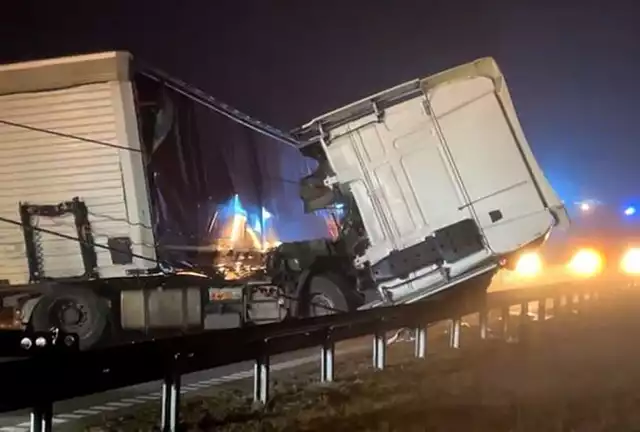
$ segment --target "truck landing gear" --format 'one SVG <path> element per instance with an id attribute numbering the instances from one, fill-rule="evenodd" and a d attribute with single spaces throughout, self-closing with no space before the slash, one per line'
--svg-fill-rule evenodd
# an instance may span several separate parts
<path id="1" fill-rule="evenodd" d="M 312 277 L 308 286 L 308 303 L 306 309 L 308 317 L 320 316 L 338 313 L 347 312 L 356 308 L 359 302 L 348 283 L 344 278 L 334 273 L 322 273 Z"/>
<path id="2" fill-rule="evenodd" d="M 86 350 L 92 348 L 101 340 L 108 325 L 109 308 L 104 300 L 99 297 L 89 288 L 62 286 L 55 286 L 43 295 L 33 311 L 30 322 L 33 331 L 47 331 L 54 327 L 68 333 L 78 334 L 80 350 Z"/>

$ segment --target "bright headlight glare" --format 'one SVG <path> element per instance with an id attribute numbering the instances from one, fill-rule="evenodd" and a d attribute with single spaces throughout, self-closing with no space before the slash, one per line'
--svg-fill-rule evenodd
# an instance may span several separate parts
<path id="1" fill-rule="evenodd" d="M 591 276 L 599 273 L 602 269 L 602 257 L 598 252 L 592 249 L 582 249 L 575 254 L 568 265 L 569 269 L 575 274 L 585 276 Z"/>
<path id="2" fill-rule="evenodd" d="M 621 263 L 621 268 L 623 272 L 630 274 L 640 274 L 640 248 L 632 248 L 627 251 L 623 257 Z"/>
<path id="3" fill-rule="evenodd" d="M 521 276 L 530 277 L 536 276 L 538 274 L 542 271 L 542 261 L 537 253 L 525 253 L 519 258 L 515 268 L 516 273 Z"/>

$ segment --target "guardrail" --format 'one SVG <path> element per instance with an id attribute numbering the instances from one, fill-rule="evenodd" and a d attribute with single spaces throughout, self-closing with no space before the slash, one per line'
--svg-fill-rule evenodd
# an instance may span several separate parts
<path id="1" fill-rule="evenodd" d="M 561 305 L 597 298 L 600 291 L 597 286 L 576 285 L 495 292 L 483 296 L 446 293 L 419 303 L 263 325 L 249 328 L 218 330 L 141 342 L 83 352 L 72 352 L 56 350 L 30 358 L 0 363 L 0 376 L 4 390 L 0 395 L 0 412 L 31 408 L 31 431 L 50 431 L 52 427 L 52 402 L 98 393 L 151 381 L 163 380 L 161 425 L 163 431 L 175 431 L 178 425 L 181 375 L 249 360 L 254 361 L 254 400 L 264 403 L 269 399 L 269 358 L 274 355 L 314 347 L 320 347 L 321 361 L 320 381 L 329 382 L 334 378 L 335 343 L 341 341 L 373 334 L 373 367 L 383 369 L 385 365 L 387 332 L 403 328 L 416 328 L 415 357 L 425 357 L 427 326 L 446 320 L 451 322 L 450 343 L 453 348 L 460 347 L 461 317 L 479 313 L 479 330 L 481 338 L 487 338 L 488 314 L 490 310 L 501 309 L 504 332 L 509 324 L 509 307 L 521 304 L 523 317 L 527 315 L 530 303 L 538 302 L 538 317 L 547 317 L 547 300 L 552 299 L 554 317 Z"/>

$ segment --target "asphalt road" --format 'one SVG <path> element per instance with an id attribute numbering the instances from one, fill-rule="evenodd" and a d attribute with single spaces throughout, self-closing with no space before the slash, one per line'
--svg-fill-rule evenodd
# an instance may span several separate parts
<path id="1" fill-rule="evenodd" d="M 81 398 L 59 402 L 54 405 L 54 430 L 59 431 L 75 431 L 93 417 L 115 416 L 125 412 L 138 409 L 146 404 L 160 404 L 162 382 L 156 381 Z M 197 397 L 199 393 L 212 391 L 217 386 L 243 381 L 250 383 L 253 375 L 253 362 L 243 362 L 183 376 L 182 394 L 184 398 Z M 311 349 L 275 356 L 272 360 L 272 377 L 277 379 L 279 373 L 315 364 L 319 366 L 319 349 Z M 29 410 L 22 410 L 0 414 L 0 432 L 23 432 L 29 430 Z M 338 343 L 336 347 L 336 355 L 337 361 L 349 355 L 371 349 L 371 337 L 366 337 Z M 448 326 L 445 322 L 429 328 L 428 339 L 440 337 L 447 332 Z M 472 315 L 463 320 L 470 326 L 477 326 L 477 315 Z M 536 317 L 537 303 L 532 303 L 528 312 Z M 520 306 L 513 306 L 510 311 L 512 315 L 520 315 Z M 491 320 L 495 325 L 495 319 Z"/>

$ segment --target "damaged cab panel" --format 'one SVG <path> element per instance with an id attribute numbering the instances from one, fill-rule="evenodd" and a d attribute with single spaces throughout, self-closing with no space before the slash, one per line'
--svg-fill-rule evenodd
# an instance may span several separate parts
<path id="1" fill-rule="evenodd" d="M 484 58 L 423 79 L 409 82 L 370 97 L 313 120 L 294 133 L 304 141 L 302 152 L 318 160 L 320 169 L 302 182 L 302 195 L 308 209 L 316 209 L 330 202 L 351 201 L 357 207 L 368 245 L 363 252 L 353 257 L 356 268 L 370 268 L 373 282 L 385 300 L 397 303 L 414 301 L 476 275 L 493 271 L 502 259 L 528 245 L 542 242 L 554 226 L 567 224 L 568 220 L 564 207 L 544 176 L 523 134 L 503 76 L 493 58 Z"/>

